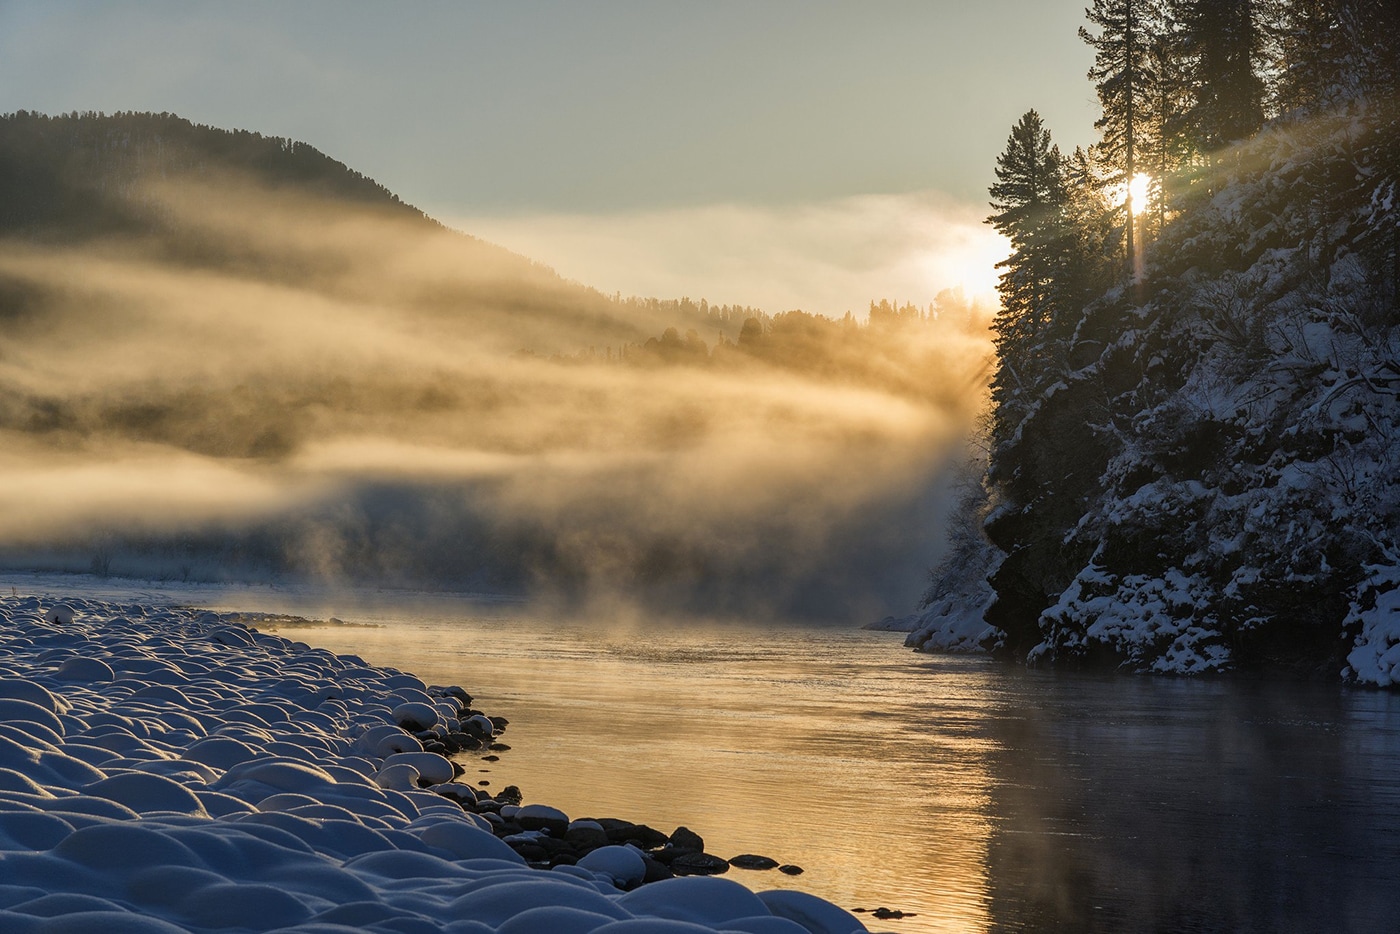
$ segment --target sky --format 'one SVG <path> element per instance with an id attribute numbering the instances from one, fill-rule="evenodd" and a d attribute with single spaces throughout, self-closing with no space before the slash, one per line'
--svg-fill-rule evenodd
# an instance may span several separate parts
<path id="1" fill-rule="evenodd" d="M 881 297 L 926 304 L 944 287 L 989 293 L 1005 246 L 985 224 L 987 187 L 1011 126 L 1026 109 L 1038 109 L 1063 149 L 1092 142 L 1097 105 L 1085 76 L 1092 54 L 1076 36 L 1084 0 L 884 0 L 872 3 L 801 0 L 417 2 L 76 2 L 65 0 L 0 0 L 0 111 L 170 111 L 197 122 L 307 141 L 454 227 L 502 244 L 606 292 L 679 297 L 840 315 Z"/>

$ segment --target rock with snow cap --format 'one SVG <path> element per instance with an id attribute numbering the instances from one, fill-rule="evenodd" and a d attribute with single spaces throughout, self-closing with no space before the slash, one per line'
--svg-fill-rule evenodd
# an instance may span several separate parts
<path id="1" fill-rule="evenodd" d="M 67 625 L 73 622 L 77 614 L 75 608 L 65 603 L 59 603 L 45 611 L 43 618 L 46 622 Z"/>
<path id="2" fill-rule="evenodd" d="M 566 834 L 569 824 L 569 818 L 565 813 L 555 808 L 540 804 L 530 804 L 519 808 L 514 815 L 514 819 L 524 830 L 543 831 L 562 838 Z"/>
<path id="3" fill-rule="evenodd" d="M 344 934 L 359 930 L 456 934 L 568 934 L 620 925 L 637 932 L 729 929 L 750 934 L 792 934 L 791 923 L 752 908 L 721 923 L 623 901 L 622 890 L 661 878 L 664 868 L 622 841 L 662 835 L 622 821 L 576 821 L 571 840 L 567 814 L 542 805 L 519 806 L 520 791 L 510 785 L 495 796 L 452 782 L 458 771 L 450 760 L 422 747 L 450 749 L 450 727 L 480 746 L 506 724 L 469 708 L 466 691 L 425 687 L 419 679 L 251 630 L 223 614 L 167 608 L 121 607 L 73 600 L 74 621 L 42 623 L 38 601 L 0 597 L 0 659 L 0 878 L 5 889 L 0 928 L 6 934 L 165 934 L 225 930 Z M 391 720 L 402 706 L 421 703 L 436 719 L 420 740 Z"/>

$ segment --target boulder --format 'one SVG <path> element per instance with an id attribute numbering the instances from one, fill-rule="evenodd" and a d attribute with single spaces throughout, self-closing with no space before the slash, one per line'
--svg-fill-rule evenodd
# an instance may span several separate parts
<path id="1" fill-rule="evenodd" d="M 778 861 L 765 856 L 750 854 L 744 854 L 733 857 L 729 861 L 730 865 L 737 868 L 753 870 L 770 870 L 779 867 Z"/>
<path id="2" fill-rule="evenodd" d="M 677 855 L 672 859 L 669 868 L 676 876 L 706 875 L 704 876 L 722 874 L 728 871 L 730 867 L 729 862 L 719 857 L 704 853 L 685 852 Z"/>
<path id="3" fill-rule="evenodd" d="M 705 845 L 703 838 L 698 834 L 681 825 L 672 833 L 669 839 L 671 846 L 679 853 L 691 852 L 700 853 L 704 851 Z"/>
<path id="4" fill-rule="evenodd" d="M 570 822 L 568 816 L 559 810 L 545 805 L 531 804 L 520 808 L 514 819 L 525 830 L 545 831 L 553 836 L 562 838 L 566 834 Z"/>

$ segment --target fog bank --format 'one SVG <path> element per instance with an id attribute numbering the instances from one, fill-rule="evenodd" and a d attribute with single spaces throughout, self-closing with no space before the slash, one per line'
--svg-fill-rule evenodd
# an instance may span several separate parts
<path id="1" fill-rule="evenodd" d="M 941 469 L 978 408 L 988 355 L 984 309 L 954 302 L 862 330 L 821 331 L 809 357 L 732 343 L 739 326 L 672 305 L 613 301 L 504 250 L 412 218 L 260 188 L 243 179 L 204 176 L 142 186 L 133 196 L 156 219 L 145 233 L 58 242 L 9 241 L 0 254 L 0 535 L 5 563 L 177 578 L 305 579 L 523 593 L 573 606 L 636 602 L 731 615 L 849 617 L 904 609 L 916 597 L 941 506 Z M 638 348 L 670 327 L 695 332 L 685 359 L 640 355 Z"/>

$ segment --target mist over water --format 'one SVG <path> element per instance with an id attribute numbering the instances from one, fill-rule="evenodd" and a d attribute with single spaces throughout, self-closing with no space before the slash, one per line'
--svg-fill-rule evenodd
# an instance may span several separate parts
<path id="1" fill-rule="evenodd" d="M 989 350 L 983 317 L 969 304 L 916 324 L 852 330 L 842 370 L 832 371 L 830 354 L 778 364 L 734 350 L 740 320 L 717 323 L 686 305 L 618 301 L 564 280 L 521 257 L 401 212 L 308 197 L 209 173 L 143 185 L 126 196 L 150 220 L 138 235 L 9 241 L 0 252 L 0 535 L 6 564 L 178 579 L 303 580 L 526 594 L 573 607 L 662 606 L 717 615 L 849 618 L 908 611 L 920 590 L 943 506 L 943 472 L 980 404 Z M 638 353 L 672 326 L 720 350 L 684 359 Z"/>

